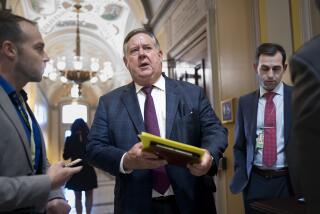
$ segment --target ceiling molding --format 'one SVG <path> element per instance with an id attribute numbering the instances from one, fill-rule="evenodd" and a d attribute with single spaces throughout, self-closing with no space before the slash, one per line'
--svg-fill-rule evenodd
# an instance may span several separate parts
<path id="1" fill-rule="evenodd" d="M 168 54 L 168 58 L 171 58 L 178 59 L 192 47 L 189 46 L 193 46 L 190 44 L 194 44 L 198 41 L 203 39 L 202 37 L 203 35 L 206 36 L 205 32 L 207 31 L 207 21 L 206 17 L 204 17 L 194 26 L 199 26 L 194 28 L 193 28 L 185 35 L 188 35 L 175 44 L 174 45 L 174 46 L 169 49 Z"/>
<path id="2" fill-rule="evenodd" d="M 160 21 L 161 20 L 165 18 L 168 11 L 168 10 L 175 1 L 176 0 L 163 0 L 161 4 L 155 14 L 151 17 L 150 24 L 151 28 L 155 28 L 155 27 Z"/>

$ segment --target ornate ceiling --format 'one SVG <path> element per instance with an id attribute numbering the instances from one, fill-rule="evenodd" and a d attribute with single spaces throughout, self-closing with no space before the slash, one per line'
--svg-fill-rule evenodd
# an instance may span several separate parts
<path id="1" fill-rule="evenodd" d="M 38 22 L 39 28 L 42 34 L 46 44 L 46 51 L 52 60 L 59 56 L 64 56 L 71 58 L 75 55 L 76 21 L 76 14 L 74 9 L 74 5 L 79 2 L 82 6 L 79 17 L 80 23 L 81 51 L 81 55 L 85 58 L 89 58 L 93 57 L 98 58 L 102 61 L 110 61 L 114 72 L 114 77 L 105 83 L 97 83 L 93 85 L 89 82 L 84 83 L 83 90 L 82 100 L 93 106 L 96 105 L 98 97 L 115 87 L 125 84 L 130 81 L 130 76 L 122 61 L 122 42 L 127 32 L 134 28 L 142 26 L 142 23 L 146 21 L 143 8 L 140 1 L 110 0 L 26 0 L 20 1 L 23 12 L 25 16 Z M 40 85 L 41 88 L 48 100 L 50 105 L 55 106 L 62 102 L 70 101 L 70 85 L 64 85 L 59 81 L 52 82 L 51 80 L 44 78 Z"/>

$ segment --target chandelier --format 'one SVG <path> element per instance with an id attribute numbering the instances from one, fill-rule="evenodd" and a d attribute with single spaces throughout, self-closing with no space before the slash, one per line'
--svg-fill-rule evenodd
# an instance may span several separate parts
<path id="1" fill-rule="evenodd" d="M 76 44 L 75 55 L 72 60 L 72 63 L 68 64 L 66 56 L 62 56 L 58 57 L 54 60 L 50 60 L 47 64 L 43 76 L 53 81 L 59 80 L 63 83 L 67 83 L 70 82 L 74 84 L 73 89 L 78 85 L 78 96 L 81 96 L 82 83 L 89 81 L 93 84 L 97 83 L 98 81 L 105 82 L 113 77 L 113 70 L 111 66 L 111 62 L 107 61 L 101 63 L 103 65 L 100 70 L 100 59 L 96 58 L 85 59 L 81 54 L 80 43 L 80 27 L 79 14 L 82 7 L 78 1 L 74 6 L 76 14 Z M 66 67 L 70 64 L 73 66 L 71 67 Z M 87 64 L 87 68 L 83 67 Z M 74 97 L 76 95 L 71 95 Z"/>

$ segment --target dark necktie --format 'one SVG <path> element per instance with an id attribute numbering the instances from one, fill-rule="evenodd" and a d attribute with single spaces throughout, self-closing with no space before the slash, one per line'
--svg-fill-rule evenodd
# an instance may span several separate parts
<path id="1" fill-rule="evenodd" d="M 264 119 L 264 136 L 263 157 L 263 162 L 266 166 L 270 167 L 273 166 L 277 159 L 277 154 L 276 133 L 276 110 L 275 105 L 273 101 L 273 99 L 276 94 L 273 92 L 268 92 L 264 94 L 266 101 Z"/>
<path id="2" fill-rule="evenodd" d="M 159 136 L 160 136 L 160 132 L 156 114 L 153 98 L 152 99 L 151 92 L 154 86 L 150 86 L 146 87 L 143 87 L 142 90 L 146 95 L 146 97 L 144 109 L 144 121 L 146 132 Z M 164 194 L 170 186 L 170 182 L 168 177 L 164 166 L 151 170 L 153 171 L 153 189 L 162 194 Z"/>
<path id="3" fill-rule="evenodd" d="M 18 94 L 16 92 L 11 94 L 10 97 L 14 105 L 15 105 L 22 120 L 22 121 L 26 127 L 25 131 L 29 140 L 31 151 L 32 162 L 34 163 L 34 168 L 35 170 L 38 175 L 41 171 L 41 140 L 41 136 L 40 131 L 33 118 L 29 118 L 28 111 L 31 111 L 26 101 L 27 101 L 27 96 L 25 92 L 21 91 L 21 92 L 22 93 Z M 32 121 L 32 125 L 30 124 L 29 119 Z"/>
<path id="4" fill-rule="evenodd" d="M 23 103 L 24 102 L 22 96 L 17 94 L 18 93 L 13 93 L 12 95 L 12 99 L 18 110 L 23 120 L 23 121 L 30 132 L 31 132 L 31 127 L 29 122 L 29 118 L 27 112 L 28 111 L 24 108 Z M 29 138 L 30 137 L 29 135 L 31 134 L 28 134 Z"/>

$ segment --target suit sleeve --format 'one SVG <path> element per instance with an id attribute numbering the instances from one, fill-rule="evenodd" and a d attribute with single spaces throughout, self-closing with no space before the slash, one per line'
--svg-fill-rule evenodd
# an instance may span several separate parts
<path id="1" fill-rule="evenodd" d="M 235 127 L 235 142 L 233 147 L 234 159 L 234 174 L 235 176 L 232 181 L 230 186 L 231 192 L 236 193 L 238 193 L 242 190 L 238 187 L 237 182 L 241 180 L 247 180 L 246 165 L 247 152 L 246 148 L 247 142 L 246 142 L 244 126 L 244 122 L 243 109 L 242 111 L 243 105 L 242 98 L 240 98 L 237 110 L 236 122 Z M 243 178 L 239 178 L 240 175 Z"/>
<path id="2" fill-rule="evenodd" d="M 208 99 L 204 95 L 203 91 L 201 89 L 200 98 L 200 113 L 201 135 L 202 137 L 201 142 L 201 146 L 209 150 L 214 159 L 214 163 L 212 168 L 208 174 L 213 175 L 217 173 L 217 168 L 219 161 L 223 154 L 228 144 L 227 134 L 227 129 L 223 127 L 220 121 L 213 110 Z"/>
<path id="3" fill-rule="evenodd" d="M 109 137 L 109 126 L 108 115 L 105 102 L 103 98 L 100 98 L 98 106 L 92 126 L 90 132 L 89 136 L 89 140 L 86 147 L 86 153 L 88 162 L 96 167 L 108 172 L 113 175 L 116 175 L 120 173 L 120 162 L 121 158 L 125 152 L 125 151 L 118 148 L 112 143 Z"/>
<path id="4" fill-rule="evenodd" d="M 39 211 L 42 211 L 45 207 L 47 203 L 51 186 L 49 177 L 46 175 L 35 175 L 33 176 L 7 177 L 0 177 L 0 212 L 5 211 L 10 211 L 18 209 L 27 209 Z"/>

